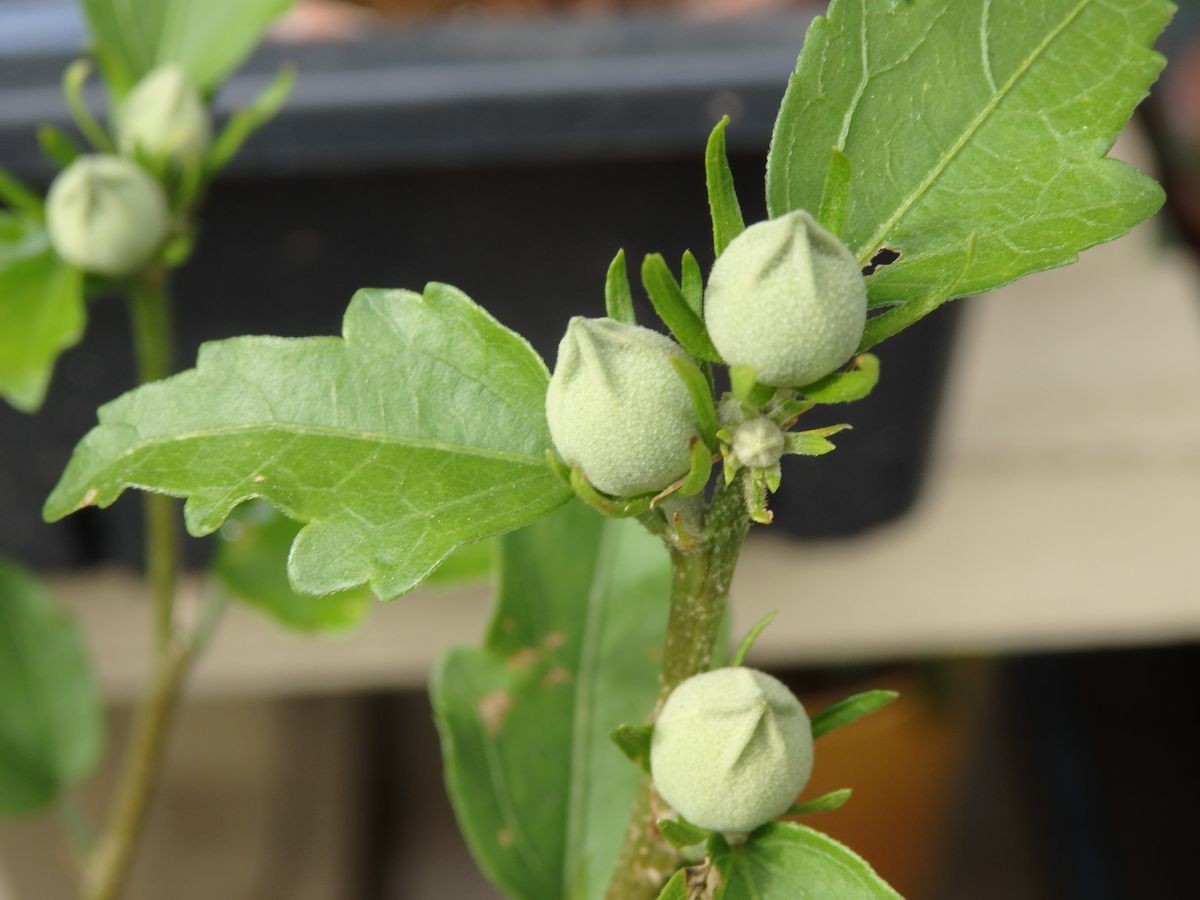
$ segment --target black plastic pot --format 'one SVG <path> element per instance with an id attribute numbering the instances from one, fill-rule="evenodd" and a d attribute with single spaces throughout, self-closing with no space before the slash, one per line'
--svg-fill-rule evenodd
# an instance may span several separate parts
<path id="1" fill-rule="evenodd" d="M 288 111 L 253 143 L 213 193 L 196 259 L 178 275 L 178 360 L 190 363 L 200 342 L 245 333 L 336 334 L 347 301 L 358 286 L 419 288 L 432 279 L 454 283 L 531 341 L 550 363 L 569 315 L 603 313 L 603 273 L 616 250 L 623 246 L 636 267 L 643 254 L 657 250 L 676 260 L 689 247 L 706 266 L 712 261 L 701 151 L 718 116 L 731 113 L 731 156 L 747 219 L 763 217 L 762 172 L 773 118 L 809 16 L 789 13 L 714 24 L 664 16 L 441 26 L 374 35 L 348 44 L 266 49 L 229 86 L 228 99 L 241 102 L 282 59 L 294 59 L 302 74 Z M 775 502 L 778 526 L 800 535 L 844 534 L 883 522 L 905 511 L 919 491 L 955 320 L 944 311 L 883 348 L 884 380 L 870 400 L 835 412 L 855 424 L 834 455 L 793 463 Z M 139 557 L 136 498 L 129 494 L 107 512 L 82 514 L 54 527 L 40 525 L 39 507 L 77 439 L 94 420 L 94 408 L 132 384 L 122 307 L 109 301 L 94 304 L 86 344 L 64 356 L 45 410 L 34 419 L 0 408 L 0 553 L 55 567 L 113 558 L 131 562 Z M 31 141 L 35 122 L 58 115 L 52 83 L 66 58 L 40 58 L 20 64 L 0 58 L 0 88 L 22 98 L 22 115 L 0 119 L 0 162 L 36 179 L 50 176 Z"/>

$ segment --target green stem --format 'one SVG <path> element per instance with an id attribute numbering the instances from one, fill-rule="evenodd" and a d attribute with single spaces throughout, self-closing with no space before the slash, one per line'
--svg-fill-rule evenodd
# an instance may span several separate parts
<path id="1" fill-rule="evenodd" d="M 161 656 L 150 693 L 140 711 L 126 754 L 124 767 L 116 789 L 113 811 L 84 871 L 83 896 L 87 900 L 118 900 L 126 882 L 160 765 L 170 724 L 182 686 L 194 654 L 195 642 L 175 639 L 171 641 Z"/>
<path id="2" fill-rule="evenodd" d="M 177 500 L 160 494 L 146 493 L 143 498 L 146 572 L 151 594 L 155 635 L 159 654 L 164 653 L 172 634 L 172 613 L 181 545 L 180 520 Z M 165 274 L 154 270 L 128 288 L 128 302 L 139 384 L 160 380 L 172 373 L 172 330 L 170 300 Z"/>
<path id="3" fill-rule="evenodd" d="M 749 523 L 741 476 L 717 493 L 705 517 L 704 529 L 698 540 L 689 545 L 668 541 L 672 567 L 672 582 L 669 618 L 653 718 L 677 684 L 709 668 L 725 613 L 732 576 Z M 681 860 L 678 852 L 662 838 L 657 829 L 658 805 L 650 778 L 645 777 L 640 784 L 611 883 L 606 894 L 607 900 L 653 900 Z"/>

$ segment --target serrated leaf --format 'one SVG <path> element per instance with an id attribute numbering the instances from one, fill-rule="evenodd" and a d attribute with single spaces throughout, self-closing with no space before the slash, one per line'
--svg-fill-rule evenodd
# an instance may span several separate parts
<path id="1" fill-rule="evenodd" d="M 263 611 L 288 628 L 307 633 L 343 631 L 358 625 L 366 616 L 373 596 L 365 586 L 318 596 L 298 593 L 287 578 L 287 559 L 290 548 L 301 527 L 263 503 L 251 503 L 237 508 L 220 530 L 221 539 L 212 567 L 213 575 L 232 598 Z"/>
<path id="2" fill-rule="evenodd" d="M 552 516 L 503 540 L 499 598 L 483 649 L 451 650 L 436 668 L 430 688 L 442 740 L 447 784 L 462 830 L 480 866 L 507 895 L 528 900 L 602 897 L 641 774 L 611 744 L 608 734 L 618 723 L 643 719 L 654 704 L 656 656 L 665 629 L 670 573 L 663 547 L 634 522 L 605 520 L 576 503 Z"/>
<path id="3" fill-rule="evenodd" d="M 211 91 L 251 52 L 268 26 L 293 5 L 294 0 L 139 0 L 135 5 L 126 0 L 80 0 L 95 40 L 95 50 L 110 84 L 120 97 L 143 75 L 158 65 L 171 62 L 184 66 L 195 85 L 203 91 Z"/>
<path id="4" fill-rule="evenodd" d="M 756 830 L 743 845 L 731 848 L 725 846 L 712 856 L 722 876 L 716 900 L 796 900 L 800 898 L 819 898 L 823 900 L 902 900 L 899 894 L 878 876 L 868 863 L 844 845 L 813 829 L 791 822 L 774 822 Z"/>
<path id="5" fill-rule="evenodd" d="M 430 587 L 451 587 L 467 583 L 483 581 L 493 574 L 499 551 L 499 538 L 488 538 L 459 548 L 444 560 L 423 583 Z"/>
<path id="6" fill-rule="evenodd" d="M 1117 134 L 1162 68 L 1163 58 L 1149 49 L 1174 9 L 1166 0 L 833 0 L 826 16 L 812 23 L 777 120 L 768 166 L 767 192 L 771 215 L 819 207 L 831 146 L 843 150 L 855 170 L 842 236 L 864 265 L 883 247 L 901 255 L 867 279 L 871 306 L 892 308 L 869 329 L 863 348 L 909 325 L 946 300 L 995 288 L 1029 273 L 1071 263 L 1082 249 L 1117 237 L 1159 209 L 1163 193 L 1153 181 L 1107 155 Z"/>
<path id="7" fill-rule="evenodd" d="M 81 339 L 87 321 L 81 273 L 57 258 L 42 227 L 32 221 L 0 212 L 0 395 L 16 408 L 26 412 L 36 411 L 43 402 L 58 356 Z"/>
<path id="8" fill-rule="evenodd" d="M 879 380 L 880 366 L 878 358 L 872 354 L 861 354 L 852 359 L 847 370 L 832 373 L 824 378 L 801 389 L 799 393 L 812 402 L 826 404 L 854 402 L 869 396 Z"/>
<path id="9" fill-rule="evenodd" d="M 816 738 L 847 725 L 888 705 L 899 697 L 898 692 L 887 690 L 873 690 L 854 695 L 827 708 L 814 716 L 811 721 L 812 734 Z"/>
<path id="10" fill-rule="evenodd" d="M 104 738 L 103 711 L 98 687 L 80 633 L 72 620 L 56 610 L 44 586 L 29 572 L 0 559 L 0 814 L 23 814 L 52 805 L 62 789 L 88 775 L 98 762 Z"/>
<path id="11" fill-rule="evenodd" d="M 203 345 L 195 369 L 131 392 L 99 409 L 100 424 L 82 440 L 45 507 L 50 521 L 88 505 L 107 506 L 130 486 L 187 498 L 185 517 L 190 533 L 201 536 L 215 530 L 237 504 L 259 496 L 304 526 L 289 555 L 289 575 L 297 590 L 318 594 L 369 584 L 378 597 L 391 598 L 414 587 L 457 547 L 528 524 L 566 502 L 571 493 L 545 461 L 550 441 L 543 412 L 549 372 L 531 347 L 453 287 L 431 283 L 423 295 L 408 291 L 367 289 L 357 292 L 344 318 L 344 338 L 240 338 Z"/>
<path id="12" fill-rule="evenodd" d="M 724 116 L 713 129 L 707 143 L 705 157 L 706 179 L 710 212 L 713 230 L 714 254 L 718 258 L 731 241 L 746 230 L 727 156 L 725 130 L 729 123 L 729 116 Z"/>

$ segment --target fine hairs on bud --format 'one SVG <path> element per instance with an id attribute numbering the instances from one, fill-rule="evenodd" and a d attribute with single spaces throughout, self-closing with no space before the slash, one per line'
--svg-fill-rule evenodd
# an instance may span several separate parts
<path id="1" fill-rule="evenodd" d="M 180 65 L 168 64 L 156 68 L 142 78 L 121 103 L 117 117 L 118 140 L 122 153 L 132 156 L 139 150 L 154 158 L 165 158 L 177 164 L 194 163 L 206 152 L 212 140 L 210 111 Z"/>
<path id="2" fill-rule="evenodd" d="M 692 824 L 714 831 L 738 833 L 751 831 L 785 813 L 808 782 L 813 764 L 813 743 L 810 721 L 802 705 L 780 681 L 766 674 L 746 667 L 722 668 L 691 677 L 678 686 L 666 701 L 653 730 L 650 755 L 652 777 L 659 796 Z"/>
<path id="3" fill-rule="evenodd" d="M 685 353 L 674 341 L 652 330 L 606 318 L 574 317 L 561 341 L 546 400 L 547 422 L 557 451 L 570 466 L 579 466 L 587 480 L 599 490 L 614 496 L 630 496 L 662 490 L 690 469 L 690 440 L 698 431 L 690 395 L 669 360 Z"/>
<path id="4" fill-rule="evenodd" d="M 705 317 L 710 337 L 726 363 L 754 367 L 758 382 L 777 387 L 801 387 L 822 378 L 846 362 L 857 349 L 865 327 L 867 308 L 866 286 L 857 260 L 847 247 L 803 210 L 753 225 L 732 241 L 714 264 L 705 293 Z"/>
<path id="5" fill-rule="evenodd" d="M 64 260 L 85 271 L 117 277 L 130 274 L 145 265 L 166 236 L 169 226 L 167 199 L 159 184 L 135 162 L 111 155 L 83 155 L 56 177 L 48 193 L 46 208 L 47 226 L 54 249 Z"/>
<path id="6" fill-rule="evenodd" d="M 752 468 L 766 468 L 776 465 L 782 457 L 785 447 L 785 436 L 783 431 L 776 423 L 766 416 L 758 416 L 734 426 L 731 445 L 734 456 L 742 465 Z"/>

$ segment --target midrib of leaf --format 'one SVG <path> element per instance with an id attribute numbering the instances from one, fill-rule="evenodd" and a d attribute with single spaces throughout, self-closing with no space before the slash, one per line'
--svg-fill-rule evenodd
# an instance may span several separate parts
<path id="1" fill-rule="evenodd" d="M 259 432 L 269 434 L 280 432 L 301 437 L 324 437 L 378 444 L 388 444 L 417 449 L 429 449 L 450 453 L 527 465 L 545 466 L 544 458 L 527 454 L 453 443 L 435 439 L 338 428 L 333 426 L 318 426 L 283 424 L 247 424 L 181 432 L 160 438 L 143 440 L 134 447 L 112 458 L 113 462 L 106 468 L 145 452 L 189 441 Z"/>
<path id="2" fill-rule="evenodd" d="M 571 897 L 571 881 L 579 870 L 581 850 L 586 829 L 586 817 L 589 781 L 588 774 L 590 754 L 592 686 L 597 663 L 597 653 L 602 634 L 602 616 L 608 592 L 611 569 L 610 561 L 615 551 L 616 529 L 606 524 L 602 531 L 592 580 L 587 599 L 587 609 L 574 692 L 570 782 L 567 811 L 565 850 L 561 878 L 561 897 Z"/>
<path id="3" fill-rule="evenodd" d="M 992 98 L 969 124 L 958 140 L 950 147 L 925 178 L 901 203 L 895 212 L 863 246 L 858 256 L 860 263 L 866 263 L 883 240 L 895 227 L 913 206 L 932 186 L 950 164 L 967 145 L 978 130 L 1017 84 L 1053 43 L 1080 15 L 1093 0 L 1081 0 L 1021 63 L 999 91 L 994 92 Z M 985 2 L 983 18 L 985 22 L 990 3 Z M 865 31 L 865 0 L 860 0 L 864 5 L 864 35 Z M 990 66 L 986 71 L 990 74 Z"/>

